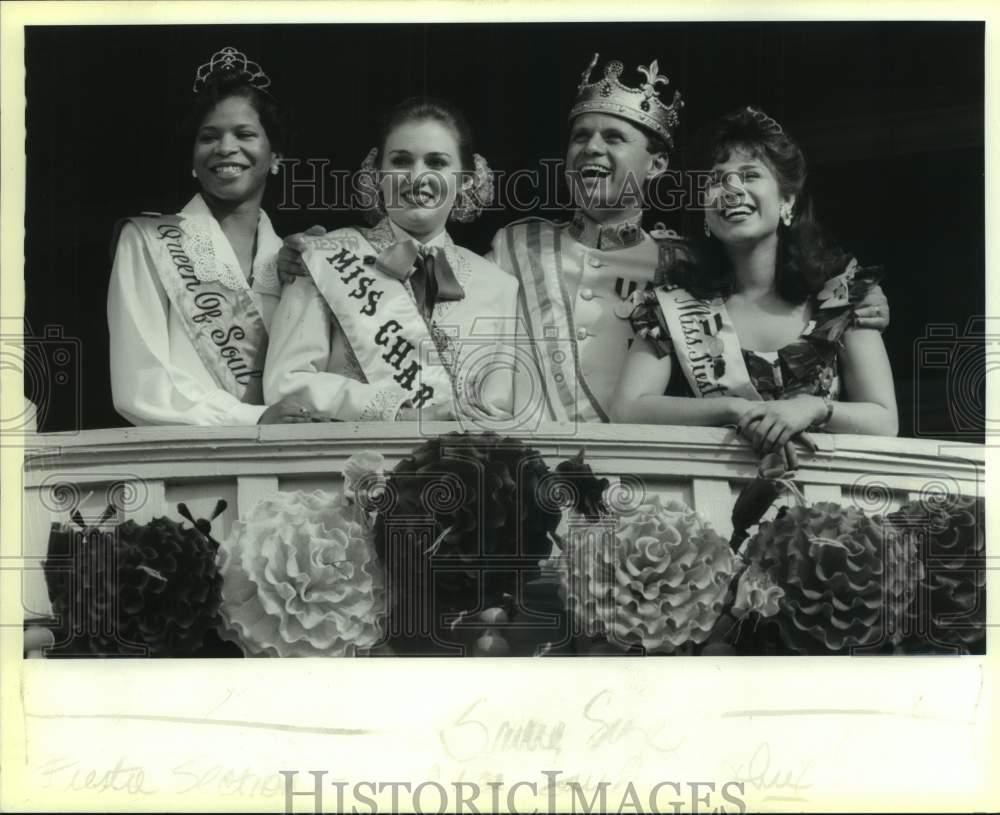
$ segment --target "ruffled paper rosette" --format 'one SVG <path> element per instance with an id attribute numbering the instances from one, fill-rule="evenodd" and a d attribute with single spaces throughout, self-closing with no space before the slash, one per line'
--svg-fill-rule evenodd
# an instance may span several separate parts
<path id="1" fill-rule="evenodd" d="M 698 514 L 683 504 L 654 497 L 651 501 L 616 518 L 593 524 L 579 516 L 571 522 L 561 557 L 544 562 L 547 569 L 556 570 L 562 582 L 562 591 L 579 631 L 590 637 L 601 637 L 624 651 L 640 645 L 648 654 L 673 654 L 706 641 L 721 613 L 738 562 L 729 545 Z"/>
<path id="2" fill-rule="evenodd" d="M 741 554 L 751 565 L 740 581 L 753 580 L 757 585 L 740 586 L 736 594 L 757 604 L 752 610 L 777 622 L 783 644 L 793 652 L 805 654 L 835 653 L 882 643 L 894 596 L 891 589 L 887 595 L 884 577 L 884 559 L 890 533 L 879 520 L 869 518 L 855 508 L 845 508 L 833 503 L 818 503 L 809 507 L 799 506 L 785 508 L 773 522 L 761 523 L 758 533 L 748 540 Z M 770 600 L 777 600 L 777 608 L 758 592 L 770 592 L 773 587 L 781 589 L 781 597 L 772 592 Z M 899 602 L 907 605 L 911 599 L 901 592 Z"/>
<path id="3" fill-rule="evenodd" d="M 238 643 L 248 656 L 354 656 L 359 650 L 372 648 L 381 642 L 385 600 L 383 575 L 375 557 L 367 512 L 352 491 L 380 466 L 380 458 L 352 457 L 345 469 L 345 493 L 305 492 L 278 493 L 258 503 L 247 518 L 235 524 L 232 535 L 221 545 L 220 566 L 223 576 L 223 636 Z"/>
<path id="4" fill-rule="evenodd" d="M 141 526 L 129 520 L 111 528 L 56 526 L 51 530 L 45 572 L 53 612 L 59 622 L 56 631 L 56 646 L 49 656 L 139 656 L 172 657 L 195 656 L 218 626 L 222 579 L 215 566 L 217 543 L 201 531 L 161 516 Z"/>
<path id="5" fill-rule="evenodd" d="M 908 503 L 887 517 L 898 539 L 917 555 L 918 568 L 910 571 L 918 581 L 916 588 L 920 601 L 914 604 L 898 627 L 903 635 L 902 649 L 914 652 L 934 651 L 984 653 L 986 634 L 986 562 L 985 555 L 984 500 L 965 496 L 951 495 L 942 500 L 926 500 Z M 918 618 L 914 609 L 920 609 L 923 619 Z"/>

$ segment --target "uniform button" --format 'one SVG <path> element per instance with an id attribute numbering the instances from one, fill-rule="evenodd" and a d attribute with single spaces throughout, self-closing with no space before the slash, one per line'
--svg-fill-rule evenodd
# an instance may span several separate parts
<path id="1" fill-rule="evenodd" d="M 588 330 L 584 327 L 579 327 L 576 332 L 576 338 L 579 340 L 585 340 L 588 336 Z"/>
<path id="2" fill-rule="evenodd" d="M 591 257 L 589 260 L 589 265 L 595 268 L 599 268 L 605 265 L 603 261 L 596 257 Z"/>
<path id="3" fill-rule="evenodd" d="M 585 287 L 580 290 L 580 296 L 583 300 L 588 301 L 592 300 L 594 297 L 594 291 L 590 288 Z"/>

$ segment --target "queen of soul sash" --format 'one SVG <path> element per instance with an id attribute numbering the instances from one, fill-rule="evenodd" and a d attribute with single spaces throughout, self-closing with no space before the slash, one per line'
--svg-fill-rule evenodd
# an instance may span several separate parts
<path id="1" fill-rule="evenodd" d="M 394 383 L 410 396 L 411 405 L 419 407 L 451 400 L 453 389 L 451 375 L 436 347 L 426 323 L 404 283 L 378 270 L 375 264 L 376 250 L 360 233 L 352 229 L 336 231 L 315 242 L 303 254 L 303 259 L 319 291 L 333 312 L 367 380 L 374 384 Z"/>
<path id="2" fill-rule="evenodd" d="M 248 290 L 232 290 L 217 281 L 202 266 L 214 262 L 214 255 L 205 249 L 212 246 L 212 237 L 197 220 L 175 215 L 130 218 L 139 230 L 172 306 L 181 317 L 181 321 L 197 353 L 219 387 L 247 404 L 263 404 L 262 382 L 263 364 L 267 348 L 267 335 L 263 320 Z"/>
<path id="3" fill-rule="evenodd" d="M 737 335 L 721 299 L 705 300 L 697 299 L 682 288 L 661 286 L 655 290 L 678 361 L 695 395 L 699 397 L 736 396 L 758 401 L 763 399 L 751 382 L 742 354 Z"/>

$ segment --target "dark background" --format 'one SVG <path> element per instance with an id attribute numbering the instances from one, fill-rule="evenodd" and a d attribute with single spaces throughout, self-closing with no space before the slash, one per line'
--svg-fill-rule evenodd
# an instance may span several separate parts
<path id="1" fill-rule="evenodd" d="M 30 387 L 40 402 L 40 430 L 124 426 L 111 405 L 105 304 L 114 221 L 145 210 L 175 212 L 197 191 L 190 173 L 190 145 L 182 143 L 180 122 L 191 101 L 195 70 L 222 46 L 232 45 L 260 63 L 272 80 L 271 91 L 291 109 L 296 127 L 288 157 L 329 159 L 331 169 L 355 169 L 371 145 L 378 113 L 409 95 L 429 93 L 455 100 L 476 131 L 478 149 L 496 170 L 538 169 L 540 160 L 564 156 L 568 113 L 579 77 L 594 51 L 626 63 L 625 82 L 636 84 L 635 66 L 655 60 L 686 102 L 672 167 L 689 167 L 693 135 L 713 118 L 740 105 L 757 104 L 780 122 L 805 148 L 820 219 L 864 263 L 886 266 L 885 290 L 892 306 L 892 324 L 884 337 L 893 363 L 902 434 L 983 440 L 983 320 L 968 328 L 969 319 L 984 315 L 984 25 L 977 23 L 512 24 L 33 27 L 26 34 L 27 101 L 26 318 L 34 336 L 59 325 L 79 360 L 80 406 L 65 389 Z M 298 209 L 276 210 L 282 192 L 274 179 L 264 203 L 280 235 L 318 223 L 331 228 L 360 220 L 350 213 L 307 207 L 308 193 L 298 192 Z M 492 211 L 473 224 L 451 228 L 456 240 L 482 253 L 496 229 L 519 215 Z M 658 220 L 687 233 L 700 228 L 700 216 L 650 212 L 647 227 Z"/>

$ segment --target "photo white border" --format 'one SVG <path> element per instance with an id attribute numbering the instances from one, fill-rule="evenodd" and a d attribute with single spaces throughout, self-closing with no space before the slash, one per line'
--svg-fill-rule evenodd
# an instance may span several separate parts
<path id="1" fill-rule="evenodd" d="M 306 660 L 22 661 L 20 585 L 21 450 L 0 445 L 3 484 L 0 547 L 0 811 L 281 811 L 284 797 L 225 794 L 225 770 L 238 779 L 274 777 L 279 769 L 298 770 L 300 790 L 313 769 L 347 781 L 484 780 L 483 773 L 499 771 L 510 780 L 544 781 L 541 770 L 616 776 L 637 786 L 666 781 L 723 783 L 743 771 L 753 777 L 767 753 L 766 785 L 745 790 L 749 811 L 965 811 L 994 809 L 998 798 L 996 636 L 984 658 L 735 658 L 490 660 Z M 604 4 L 534 2 L 527 3 L 391 2 L 343 3 L 5 3 L 0 9 L 2 61 L 0 159 L 4 179 L 0 197 L 0 312 L 4 317 L 23 314 L 24 120 L 24 25 L 340 22 L 537 21 L 604 19 L 610 7 Z M 615 20 L 936 20 L 987 20 L 987 235 L 997 234 L 994 120 L 998 73 L 995 15 L 986 3 L 656 3 L 637 1 L 613 7 Z M 474 756 L 485 731 L 498 739 L 505 723 L 530 719 L 554 728 L 564 727 L 559 749 L 505 750 Z M 156 793 L 64 789 L 66 785 L 96 783 L 119 763 L 142 769 L 146 788 Z M 6 369 L 0 394 L 7 409 L 20 401 L 21 382 Z M 987 447 L 987 507 L 995 507 L 997 448 Z M 523 790 L 516 799 L 522 811 L 546 807 L 544 793 L 534 803 Z M 997 283 L 986 275 L 988 311 L 997 313 Z M 205 786 L 183 794 L 198 773 L 208 773 L 221 768 Z M 988 511 L 989 553 L 996 556 L 996 521 Z M 996 268 L 1000 240 L 987 246 L 987 268 Z M 996 571 L 988 574 L 988 597 L 1000 597 Z M 988 417 L 997 415 L 994 381 L 988 387 Z M 620 719 L 623 736 L 614 744 L 607 725 Z M 325 788 L 327 809 L 335 805 L 334 787 Z M 309 800 L 297 799 L 298 811 L 312 811 Z M 438 764 L 441 777 L 429 776 L 428 764 Z M 78 763 L 56 771 L 53 760 Z M 997 621 L 995 601 L 989 607 L 991 624 Z M 622 788 L 608 798 L 617 808 Z"/>

